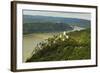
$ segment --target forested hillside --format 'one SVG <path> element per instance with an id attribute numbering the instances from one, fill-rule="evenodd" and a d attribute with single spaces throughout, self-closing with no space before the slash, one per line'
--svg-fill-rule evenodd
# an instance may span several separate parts
<path id="1" fill-rule="evenodd" d="M 63 23 L 59 23 L 45 22 L 40 23 L 42 22 L 35 22 L 33 23 L 25 23 L 23 26 L 23 33 L 25 34 L 36 33 L 40 33 L 41 31 L 41 33 L 45 32 L 43 33 L 48 32 L 58 32 L 70 30 L 74 30 L 73 29 L 70 25 Z"/>
<path id="2" fill-rule="evenodd" d="M 90 59 L 91 57 L 91 51 L 90 53 L 91 49 L 91 42 L 90 44 L 91 40 L 89 39 L 91 39 L 90 35 L 91 31 L 90 33 L 90 28 L 88 28 L 83 30 L 70 32 L 69 33 L 65 32 L 63 32 L 58 35 L 54 35 L 54 36 L 43 41 L 38 44 L 37 45 L 35 49 L 35 51 L 33 51 L 32 56 L 29 58 L 28 58 L 26 62 L 32 62 L 47 61 L 55 61 L 70 60 L 77 60 Z"/>
<path id="3" fill-rule="evenodd" d="M 75 18 L 69 18 L 59 17 L 45 16 L 41 16 L 35 15 L 37 16 L 27 15 L 23 15 L 23 34 L 37 33 L 40 32 L 56 32 L 67 31 L 72 30 L 74 29 L 70 26 L 76 26 L 84 28 L 89 28 L 91 23 L 90 24 L 90 20 L 81 19 Z"/>

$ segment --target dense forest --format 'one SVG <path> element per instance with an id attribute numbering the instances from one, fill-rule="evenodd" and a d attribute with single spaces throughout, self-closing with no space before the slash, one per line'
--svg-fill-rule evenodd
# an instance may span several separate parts
<path id="1" fill-rule="evenodd" d="M 42 32 L 40 33 L 47 32 L 59 32 L 63 31 L 72 30 L 73 29 L 70 25 L 63 23 L 59 23 L 45 22 L 40 23 L 42 22 L 35 22 L 33 23 L 24 23 L 23 28 L 23 34 L 37 33 Z"/>
<path id="2" fill-rule="evenodd" d="M 91 42 L 90 38 L 91 39 L 90 35 L 91 31 L 90 33 L 90 28 L 86 28 L 86 29 L 78 31 L 68 32 L 68 33 L 65 31 L 57 35 L 54 35 L 53 37 L 46 39 L 43 41 L 42 41 L 38 44 L 37 45 L 35 48 L 35 50 L 33 52 L 31 57 L 27 59 L 26 63 L 27 62 L 32 62 L 47 61 L 55 61 L 70 60 L 77 60 L 90 59 L 91 57 L 91 51 L 90 53 L 91 49 L 90 50 L 91 46 L 90 48 L 91 44 L 90 42 Z"/>

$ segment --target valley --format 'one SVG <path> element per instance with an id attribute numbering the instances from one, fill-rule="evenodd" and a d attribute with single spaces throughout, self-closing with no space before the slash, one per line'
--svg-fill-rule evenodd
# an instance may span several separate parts
<path id="1" fill-rule="evenodd" d="M 38 59 L 35 59 L 33 56 L 34 56 L 33 54 L 35 51 L 37 46 L 39 46 L 39 43 L 43 43 L 44 41 L 49 39 L 50 38 L 54 38 L 54 36 L 58 37 L 60 35 L 64 32 L 65 32 L 70 35 L 71 35 L 71 39 L 72 39 L 76 40 L 70 43 L 72 43 L 77 41 L 78 40 L 83 42 L 85 39 L 86 43 L 88 41 L 90 41 L 90 37 L 87 38 L 89 39 L 86 39 L 86 35 L 87 36 L 90 36 L 90 32 L 87 32 L 87 29 L 91 30 L 90 29 L 90 21 L 88 20 L 83 19 L 71 18 L 56 17 L 44 16 L 39 16 L 23 15 L 23 21 L 24 19 L 23 24 L 23 62 L 30 61 L 28 62 L 35 61 L 39 60 L 39 61 L 47 60 L 45 59 L 47 58 L 43 58 L 43 60 L 40 60 L 40 59 L 41 58 L 37 57 Z M 75 58 L 77 59 L 81 58 L 80 56 L 76 57 L 73 56 L 73 58 L 70 58 L 71 60 Z M 82 59 L 89 59 L 90 57 L 90 55 L 88 56 L 85 55 L 85 58 Z M 89 54 L 90 48 L 88 48 L 88 50 L 86 54 Z M 64 48 L 66 48 L 60 45 L 59 47 L 62 47 L 62 52 Z M 67 46 L 64 42 L 62 42 L 63 46 L 65 44 Z M 85 46 L 85 50 L 86 50 L 86 47 L 90 47 L 89 46 Z M 47 53 L 49 49 L 47 46 L 48 50 L 46 51 Z M 57 47 L 54 48 L 56 48 L 55 51 L 57 51 Z M 72 50 L 75 48 L 74 46 Z M 64 60 L 63 58 L 60 60 Z M 52 52 L 50 55 L 50 57 L 52 53 L 53 54 Z M 84 47 L 82 47 L 80 48 L 84 48 Z M 52 58 L 49 59 L 52 60 Z M 61 50 L 60 48 L 59 50 Z M 32 59 L 34 58 L 34 60 Z M 55 58 L 54 60 L 56 60 Z M 80 51 L 81 53 L 81 50 Z M 56 56 L 55 57 L 56 59 Z"/>

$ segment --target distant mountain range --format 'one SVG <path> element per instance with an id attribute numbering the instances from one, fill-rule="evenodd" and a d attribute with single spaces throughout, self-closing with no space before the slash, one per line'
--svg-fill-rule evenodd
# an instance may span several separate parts
<path id="1" fill-rule="evenodd" d="M 30 23 L 39 22 L 43 23 L 41 22 L 46 22 L 59 23 L 66 23 L 70 25 L 76 25 L 82 27 L 90 27 L 90 20 L 80 19 L 76 18 L 72 18 L 58 17 L 44 16 L 40 16 L 36 15 L 38 16 L 27 15 L 23 15 L 23 21 L 24 19 L 23 23 Z"/>
<path id="2" fill-rule="evenodd" d="M 76 26 L 84 28 L 86 28 L 90 27 L 90 21 L 88 20 L 83 19 L 71 18 L 56 17 L 44 16 L 40 16 L 36 15 L 38 16 L 27 15 L 23 15 L 23 29 L 24 33 L 28 33 L 41 32 L 51 32 L 60 31 L 73 30 L 73 27 L 71 26 Z"/>

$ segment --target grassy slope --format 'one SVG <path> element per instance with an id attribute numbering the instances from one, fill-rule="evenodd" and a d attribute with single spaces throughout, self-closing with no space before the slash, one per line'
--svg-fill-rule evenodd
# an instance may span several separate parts
<path id="1" fill-rule="evenodd" d="M 68 60 L 79 60 L 86 59 L 90 59 L 91 56 L 90 51 L 90 29 L 85 29 L 85 30 L 70 32 L 71 33 L 66 33 L 66 35 L 61 34 L 59 34 L 63 36 L 61 37 L 58 36 L 60 35 L 54 36 L 51 38 L 49 38 L 44 42 L 39 43 L 35 49 L 35 53 L 33 53 L 31 57 L 28 59 L 27 58 L 27 62 L 31 62 L 46 61 L 53 61 Z M 70 38 L 66 38 L 67 34 L 69 37 Z"/>

